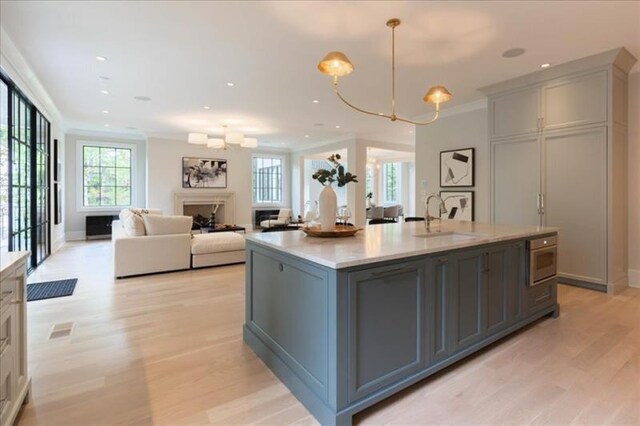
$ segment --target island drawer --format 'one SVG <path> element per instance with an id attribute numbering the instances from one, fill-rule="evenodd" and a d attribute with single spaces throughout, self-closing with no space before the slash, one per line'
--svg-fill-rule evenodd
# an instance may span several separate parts
<path id="1" fill-rule="evenodd" d="M 552 278 L 547 281 L 532 287 L 528 287 L 527 290 L 525 304 L 527 312 L 530 313 L 549 306 L 556 303 L 556 278 Z"/>

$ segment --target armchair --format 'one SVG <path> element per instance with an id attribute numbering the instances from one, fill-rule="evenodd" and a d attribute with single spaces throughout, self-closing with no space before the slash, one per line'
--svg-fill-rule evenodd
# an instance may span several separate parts
<path id="1" fill-rule="evenodd" d="M 291 221 L 291 209 L 286 208 L 284 209 L 280 209 L 278 215 L 273 215 L 268 219 L 260 222 L 260 226 L 263 228 L 282 227 L 287 226 Z"/>

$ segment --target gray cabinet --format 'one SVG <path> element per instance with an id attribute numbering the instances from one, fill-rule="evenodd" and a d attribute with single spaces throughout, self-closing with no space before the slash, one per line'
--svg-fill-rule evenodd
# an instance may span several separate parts
<path id="1" fill-rule="evenodd" d="M 541 103 L 541 92 L 539 87 L 511 92 L 492 98 L 489 102 L 492 120 L 490 124 L 490 134 L 492 138 L 506 137 L 531 133 L 537 133 L 539 126 L 539 122 Z"/>
<path id="2" fill-rule="evenodd" d="M 539 211 L 540 175 L 540 146 L 538 134 L 505 139 L 491 144 L 492 180 L 492 219 L 494 223 L 521 225 L 539 225 L 541 221 Z"/>
<path id="3" fill-rule="evenodd" d="M 428 364 L 434 364 L 447 358 L 451 352 L 451 345 L 448 338 L 449 318 L 448 320 L 449 312 L 452 308 L 450 305 L 451 277 L 452 271 L 455 265 L 451 260 L 451 255 L 441 255 L 430 257 L 427 262 L 426 330 L 427 336 L 426 340 L 428 355 Z"/>
<path id="4" fill-rule="evenodd" d="M 510 297 L 516 291 L 514 287 L 518 286 L 519 282 L 515 280 L 513 272 L 518 259 L 514 258 L 512 252 L 516 249 L 511 245 L 498 245 L 479 250 L 461 252 L 451 256 L 450 266 L 451 270 L 450 295 L 450 320 L 451 352 L 456 352 L 474 344 L 486 337 L 495 334 L 509 326 L 513 319 L 512 314 L 514 310 L 510 308 Z"/>
<path id="5" fill-rule="evenodd" d="M 544 204 L 543 225 L 560 227 L 560 243 L 558 247 L 558 270 L 567 278 L 601 284 L 607 283 L 607 143 L 606 127 L 600 126 L 559 131 L 543 135 L 544 159 L 544 175 L 543 184 Z"/>
<path id="6" fill-rule="evenodd" d="M 607 117 L 607 72 L 603 70 L 579 76 L 559 79 L 544 86 L 542 97 L 543 104 L 541 117 L 545 121 L 541 123 L 545 131 L 599 123 L 605 124 Z"/>
<path id="7" fill-rule="evenodd" d="M 480 250 L 471 250 L 452 255 L 453 268 L 451 276 L 450 314 L 451 320 L 450 332 L 452 352 L 456 352 L 479 341 L 483 334 L 482 326 L 483 308 L 483 280 L 485 253 Z"/>
<path id="8" fill-rule="evenodd" d="M 348 318 L 349 336 L 348 362 L 349 380 L 349 400 L 354 401 L 423 368 L 424 364 L 424 335 L 425 267 L 423 261 L 412 261 L 349 273 L 348 284 L 349 314 Z"/>
<path id="9" fill-rule="evenodd" d="M 245 341 L 323 425 L 349 425 L 353 415 L 543 316 L 557 311 L 554 279 L 533 288 L 526 287 L 524 282 L 527 251 L 524 240 L 516 240 L 434 254 L 341 269 L 328 268 L 247 239 Z"/>
<path id="10" fill-rule="evenodd" d="M 489 248 L 485 251 L 484 272 L 485 283 L 484 287 L 483 320 L 483 331 L 485 335 L 491 335 L 500 331 L 508 326 L 511 318 L 509 316 L 509 288 L 518 284 L 513 279 L 510 265 L 512 251 L 510 245 L 502 245 Z"/>
<path id="11" fill-rule="evenodd" d="M 489 97 L 489 130 L 491 143 L 491 216 L 494 223 L 503 224 L 556 226 L 560 228 L 559 275 L 566 282 L 612 291 L 617 286 L 627 285 L 627 243 L 626 197 L 627 74 L 636 60 L 627 50 L 621 48 L 479 89 Z"/>

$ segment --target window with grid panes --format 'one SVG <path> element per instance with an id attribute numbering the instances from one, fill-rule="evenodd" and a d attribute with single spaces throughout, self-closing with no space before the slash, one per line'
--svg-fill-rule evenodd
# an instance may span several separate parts
<path id="1" fill-rule="evenodd" d="M 283 158 L 273 157 L 254 156 L 252 170 L 252 198 L 254 204 L 278 204 L 282 203 L 283 185 Z"/>
<path id="2" fill-rule="evenodd" d="M 83 161 L 83 207 L 118 207 L 131 205 L 132 149 L 126 148 L 84 145 L 82 149 Z"/>

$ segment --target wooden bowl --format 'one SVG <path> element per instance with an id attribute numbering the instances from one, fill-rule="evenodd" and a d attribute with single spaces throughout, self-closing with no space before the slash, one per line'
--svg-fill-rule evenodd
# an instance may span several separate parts
<path id="1" fill-rule="evenodd" d="M 300 229 L 310 236 L 324 238 L 334 238 L 347 237 L 355 235 L 359 231 L 363 229 L 352 226 L 336 225 L 335 229 L 331 231 L 322 231 L 319 226 L 309 227 L 304 227 Z"/>

